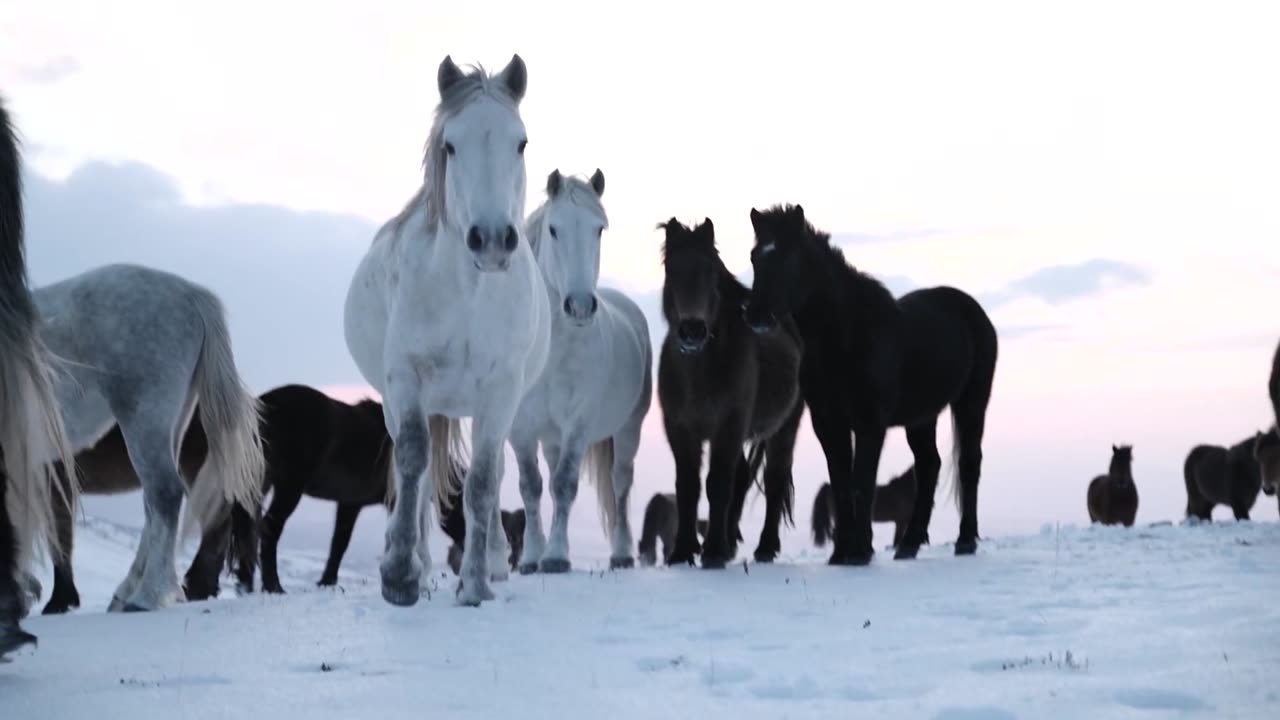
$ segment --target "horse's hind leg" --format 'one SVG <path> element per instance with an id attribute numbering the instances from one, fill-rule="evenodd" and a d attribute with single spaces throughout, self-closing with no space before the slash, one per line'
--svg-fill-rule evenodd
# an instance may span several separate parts
<path id="1" fill-rule="evenodd" d="M 611 470 L 615 499 L 615 526 L 613 532 L 610 568 L 631 568 L 636 563 L 632 554 L 633 536 L 629 521 L 629 497 L 634 484 L 634 462 L 640 445 L 641 431 L 644 415 L 640 414 L 632 417 L 620 432 L 613 436 L 613 461 Z"/>
<path id="2" fill-rule="evenodd" d="M 525 432 L 513 431 L 510 441 L 518 466 L 519 488 L 526 515 L 526 522 L 523 537 L 523 546 L 518 567 L 520 574 L 528 574 L 536 572 L 545 550 L 546 542 L 541 519 L 541 502 L 543 487 L 543 481 L 539 467 L 537 454 L 538 442 L 536 438 Z"/>
<path id="3" fill-rule="evenodd" d="M 976 396 L 970 394 L 952 406 L 954 437 L 953 442 L 957 443 L 957 470 L 959 485 L 961 515 L 959 533 L 955 546 L 955 555 L 971 555 L 976 553 L 979 536 L 977 512 L 978 504 L 978 492 L 983 455 L 982 446 L 985 424 L 985 417 L 990 386 L 988 382 L 984 395 Z"/>
<path id="4" fill-rule="evenodd" d="M 62 502 L 54 502 L 55 527 L 61 552 L 54 555 L 54 579 L 50 598 L 42 612 L 45 615 L 65 613 L 80 606 L 81 601 L 75 583 L 72 562 L 74 539 L 74 520 L 72 516 L 72 508 Z M 58 467 L 58 478 L 60 482 L 68 482 L 63 469 Z"/>
<path id="5" fill-rule="evenodd" d="M 757 562 L 772 562 L 781 551 L 780 527 L 784 518 L 791 520 L 794 489 L 792 471 L 795 443 L 804 408 L 803 402 L 798 402 L 788 419 L 766 443 L 764 477 L 766 496 L 766 518 L 754 556 Z"/>
<path id="6" fill-rule="evenodd" d="M 198 550 L 185 576 L 183 584 L 184 595 L 188 601 L 199 601 L 218 597 L 220 589 L 219 580 L 231 538 L 232 520 L 228 513 L 203 534 Z"/>
<path id="7" fill-rule="evenodd" d="M 152 529 L 149 535 L 144 528 L 145 563 L 139 583 L 132 593 L 122 597 L 125 612 L 155 610 L 180 592 L 175 566 L 175 554 L 179 516 L 186 488 L 179 474 L 169 438 L 171 431 L 140 418 L 131 418 L 132 422 L 121 421 L 130 457 L 143 484 L 144 501 L 150 512 L 146 522 Z"/>
<path id="8" fill-rule="evenodd" d="M 357 519 L 363 507 L 360 503 L 339 503 L 337 507 L 333 534 L 327 562 L 318 586 L 323 587 L 330 587 L 336 585 L 341 562 L 349 545 Z"/>
<path id="9" fill-rule="evenodd" d="M 22 571 L 18 566 L 19 537 L 18 532 L 10 518 L 6 502 L 7 487 L 9 479 L 0 468 L 0 661 L 7 654 L 28 644 L 35 645 L 37 641 L 36 637 L 20 628 L 19 622 L 22 617 L 23 591 L 16 576 Z"/>
<path id="10" fill-rule="evenodd" d="M 906 434 L 909 446 L 913 454 L 917 491 L 910 520 L 895 553 L 895 559 L 915 559 L 921 546 L 929 543 L 928 529 L 934 504 L 934 497 L 941 467 L 941 460 L 936 443 L 936 417 L 924 423 L 907 429 Z"/>

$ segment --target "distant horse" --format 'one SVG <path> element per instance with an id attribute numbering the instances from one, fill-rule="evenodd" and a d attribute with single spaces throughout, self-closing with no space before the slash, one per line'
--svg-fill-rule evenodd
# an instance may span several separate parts
<path id="1" fill-rule="evenodd" d="M 674 493 L 655 493 L 648 504 L 643 517 L 641 537 L 637 548 L 640 561 L 643 566 L 654 566 L 657 562 L 656 544 L 661 539 L 663 551 L 663 559 L 666 564 L 674 546 L 678 523 L 677 498 Z M 708 520 L 699 518 L 696 525 L 699 536 L 705 537 L 708 527 Z M 742 539 L 739 533 L 738 540 Z"/>
<path id="2" fill-rule="evenodd" d="M 271 502 L 259 522 L 242 507 L 233 508 L 232 540 L 238 588 L 242 591 L 253 591 L 255 560 L 260 551 L 263 591 L 270 593 L 285 593 L 278 576 L 277 553 L 284 526 L 304 496 L 337 503 L 333 534 L 325 567 L 317 586 L 326 587 L 337 584 L 338 572 L 362 509 L 380 504 L 391 508 L 396 494 L 391 472 L 392 444 L 384 423 L 382 404 L 369 398 L 351 405 L 306 385 L 291 384 L 277 387 L 260 396 L 266 465 L 262 493 L 271 492 Z"/>
<path id="3" fill-rule="evenodd" d="M 895 522 L 893 546 L 897 546 L 902 540 L 914 510 L 916 485 L 913 466 L 885 484 L 876 487 L 872 505 L 872 522 Z M 833 519 L 835 515 L 829 483 L 822 483 L 814 499 L 811 524 L 814 542 L 817 547 L 823 547 L 829 537 L 833 537 Z"/>
<path id="4" fill-rule="evenodd" d="M 997 332 L 981 305 L 964 291 L 944 286 L 915 290 L 896 300 L 880 282 L 848 265 L 841 251 L 830 244 L 830 234 L 818 231 L 807 221 L 800 205 L 750 211 L 756 242 L 750 254 L 755 274 L 754 286 L 744 314 L 756 333 L 772 334 L 782 318 L 793 317 L 806 346 L 800 380 L 812 425 L 826 457 L 835 506 L 834 548 L 830 565 L 865 565 L 872 561 L 872 503 L 881 452 L 888 428 L 904 427 L 913 456 L 918 489 L 911 521 L 896 551 L 895 559 L 912 559 L 926 542 L 941 462 L 936 445 L 936 425 L 941 411 L 950 406 L 959 486 L 953 488 L 961 517 L 955 555 L 975 554 L 978 540 L 977 502 L 986 414 L 994 378 L 998 349 Z"/>
<path id="5" fill-rule="evenodd" d="M 1113 453 L 1107 475 L 1096 476 L 1087 487 L 1087 505 L 1091 522 L 1107 525 L 1122 524 L 1127 527 L 1131 527 L 1135 520 L 1139 499 L 1132 473 L 1132 447 L 1129 445 L 1112 446 Z"/>
<path id="6" fill-rule="evenodd" d="M 716 248 L 713 223 L 708 219 L 690 230 L 674 218 L 658 227 L 665 228 L 663 313 L 669 327 L 661 349 L 658 378 L 665 433 L 674 458 L 679 522 L 671 564 L 691 563 L 700 551 L 703 568 L 721 568 L 735 556 L 737 541 L 728 529 L 736 525 L 753 470 L 743 458 L 743 445 L 752 442 L 753 467 L 763 460 L 767 518 L 754 556 L 758 562 L 771 562 L 780 550 L 779 526 L 784 516 L 790 522 L 794 491 L 791 470 L 795 441 L 804 407 L 798 380 L 803 344 L 790 325 L 787 332 L 764 335 L 751 332 L 740 311 L 750 292 L 725 267 Z M 710 443 L 707 495 L 710 507 L 706 545 L 700 548 L 696 533 L 696 512 L 701 490 L 702 444 Z"/>
<path id="7" fill-rule="evenodd" d="M 176 275 L 135 265 L 117 264 L 100 267 L 36 290 L 34 296 L 43 320 L 40 332 L 53 353 L 71 361 L 68 380 L 57 382 L 57 392 L 74 450 L 90 448 L 118 422 L 143 490 L 145 522 L 133 565 L 115 593 L 109 610 L 147 611 L 161 607 L 180 592 L 174 564 L 180 510 L 186 486 L 176 466 L 180 443 L 198 403 L 202 425 L 209 438 L 210 460 L 202 465 L 187 502 L 188 517 L 207 530 L 225 518 L 229 501 L 253 507 L 259 500 L 263 469 L 257 399 L 249 393 L 237 372 L 222 303 L 211 291 Z"/>
<path id="8" fill-rule="evenodd" d="M 1229 448 L 1215 445 L 1197 445 L 1189 453 L 1184 462 L 1184 477 L 1187 496 L 1186 517 L 1211 521 L 1212 512 L 1217 504 L 1230 506 L 1236 520 L 1248 520 L 1250 512 L 1256 501 L 1262 478 L 1260 467 L 1254 453 L 1257 434 L 1235 444 Z"/>
<path id="9" fill-rule="evenodd" d="M 520 489 L 526 517 L 520 573 L 569 571 L 568 519 L 583 470 L 595 488 L 604 532 L 612 545 L 610 568 L 628 568 L 634 565 L 628 507 L 641 428 L 652 400 L 652 352 L 646 316 L 636 303 L 616 289 L 598 287 L 602 235 L 609 223 L 601 201 L 606 181 L 598 168 L 588 182 L 553 171 L 547 178 L 546 201 L 529 215 L 525 230 L 543 277 L 552 312 L 550 350 L 545 371 L 522 400 L 511 429 L 510 442 L 518 462 Z M 544 538 L 540 513 L 543 483 L 538 464 L 539 445 L 551 472 L 553 511 L 549 542 Z"/>
<path id="10" fill-rule="evenodd" d="M 449 499 L 447 504 L 449 508 L 440 523 L 442 531 L 452 540 L 447 557 L 448 565 L 455 575 L 460 575 L 462 558 L 466 532 L 465 517 L 462 507 L 462 494 L 460 486 Z M 514 511 L 501 510 L 500 515 L 505 535 L 511 549 L 508 558 L 508 565 L 511 570 L 517 569 L 522 546 L 526 523 L 526 511 L 522 508 Z M 465 477 L 465 468 L 457 467 L 456 472 Z"/>
<path id="11" fill-rule="evenodd" d="M 39 550 L 44 547 L 53 527 L 52 509 L 55 503 L 75 505 L 75 486 L 70 493 L 56 494 L 51 457 L 71 467 L 74 457 L 55 394 L 55 363 L 36 330 L 39 320 L 27 278 L 21 172 L 22 161 L 15 132 L 3 101 L 0 97 L 0 658 L 24 645 L 37 643 L 36 637 L 20 628 L 19 620 L 27 614 L 31 594 L 40 594 L 32 572 Z M 52 555 L 57 556 L 61 550 L 54 542 Z"/>
<path id="12" fill-rule="evenodd" d="M 142 485 L 130 460 L 124 436 L 118 425 L 114 425 L 96 444 L 76 454 L 75 460 L 80 493 L 90 495 L 112 495 L 138 490 Z M 54 585 L 42 614 L 62 614 L 80 606 L 80 598 L 75 582 L 72 561 L 74 545 L 74 520 L 70 507 L 55 502 L 54 512 L 58 541 L 63 552 L 54 558 Z M 206 599 L 217 595 L 217 581 L 226 548 L 228 524 L 220 521 L 207 531 L 183 583 L 184 596 L 188 600 Z M 189 491 L 207 455 L 207 440 L 196 417 L 192 420 L 179 449 L 179 471 Z M 60 481 L 68 480 L 59 466 Z"/>
<path id="13" fill-rule="evenodd" d="M 524 151 L 528 138 L 518 109 L 527 87 L 527 67 L 517 54 L 496 77 L 480 69 L 465 73 L 447 56 L 438 67 L 437 86 L 441 97 L 426 144 L 424 183 L 399 214 L 381 227 L 353 276 L 345 302 L 344 328 L 347 347 L 363 377 L 383 398 L 385 423 L 393 442 L 397 501 L 388 522 L 381 574 L 383 599 L 392 605 L 409 606 L 419 601 L 421 573 L 431 565 L 426 528 L 432 496 L 444 503 L 452 488 L 452 462 L 464 449 L 460 418 L 471 417 L 471 459 L 463 496 L 468 531 L 457 595 L 459 604 L 475 606 L 494 597 L 488 582 L 506 580 L 508 548 L 497 507 L 504 451 L 518 404 L 545 368 L 549 351 L 551 314 L 546 288 L 529 244 L 520 237 L 526 182 Z M 427 493 L 420 488 L 425 475 L 431 480 Z"/>

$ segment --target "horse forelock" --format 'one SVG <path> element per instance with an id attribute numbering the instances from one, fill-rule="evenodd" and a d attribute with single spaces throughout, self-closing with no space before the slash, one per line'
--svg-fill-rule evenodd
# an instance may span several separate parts
<path id="1" fill-rule="evenodd" d="M 567 201 L 576 207 L 583 208 L 599 220 L 606 229 L 609 227 L 609 220 L 600 195 L 595 192 L 589 182 L 574 176 L 564 176 L 559 190 L 554 196 L 550 196 L 529 215 L 525 223 L 525 233 L 536 252 L 542 231 L 553 205 L 558 201 Z"/>
<path id="2" fill-rule="evenodd" d="M 498 76 L 489 74 L 480 64 L 469 66 L 469 70 L 463 77 L 452 84 L 442 96 L 433 113 L 433 121 L 424 146 L 422 165 L 424 176 L 424 184 L 396 218 L 399 225 L 420 206 L 424 210 L 427 227 L 435 227 L 446 211 L 446 179 L 448 156 L 444 149 L 443 132 L 447 124 L 465 108 L 482 97 L 494 99 L 517 113 L 519 104 Z"/>

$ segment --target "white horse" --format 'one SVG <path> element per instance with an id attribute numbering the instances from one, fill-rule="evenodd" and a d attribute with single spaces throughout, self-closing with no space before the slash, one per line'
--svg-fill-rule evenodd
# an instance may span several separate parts
<path id="1" fill-rule="evenodd" d="M 355 272 L 345 303 L 345 336 L 349 351 L 364 378 L 381 393 L 388 431 L 393 440 L 397 500 L 388 522 L 381 574 L 383 598 L 392 605 L 409 606 L 418 602 L 421 573 L 431 565 L 426 528 L 431 498 L 443 505 L 456 488 L 450 468 L 463 449 L 460 418 L 471 417 L 471 464 L 464 481 L 463 506 L 467 531 L 457 594 L 459 604 L 474 605 L 494 597 L 488 580 L 506 580 L 508 547 L 498 509 L 498 491 L 503 472 L 503 450 L 518 403 L 542 371 L 547 361 L 550 323 L 546 292 L 532 253 L 518 229 L 525 205 L 526 179 L 523 151 L 528 138 L 518 109 L 528 84 L 525 64 L 517 54 L 501 72 L 493 76 L 478 68 L 466 74 L 446 56 L 436 74 L 440 98 L 425 150 L 423 185 L 400 213 L 381 228 Z M 433 487 L 421 493 L 423 476 L 429 476 Z"/>
<path id="2" fill-rule="evenodd" d="M 527 515 L 520 572 L 565 572 L 569 570 L 568 518 L 583 467 L 596 487 L 605 533 L 612 541 L 611 568 L 634 566 L 628 507 L 642 424 L 652 398 L 652 353 L 647 320 L 638 306 L 619 291 L 598 287 L 601 237 L 609 222 L 601 202 L 605 178 L 598 168 L 588 183 L 553 170 L 547 181 L 547 201 L 531 214 L 525 226 L 549 293 L 553 317 L 550 358 L 542 377 L 521 403 L 510 437 L 519 466 L 520 488 Z M 544 537 L 540 515 L 542 481 L 537 460 L 539 442 L 550 470 L 554 507 L 549 544 Z"/>
<path id="3" fill-rule="evenodd" d="M 41 336 L 54 353 L 69 362 L 69 376 L 56 382 L 56 393 L 73 450 L 89 449 L 118 423 L 143 490 L 145 521 L 132 567 L 115 592 L 109 610 L 151 611 L 182 595 L 175 567 L 175 551 L 182 500 L 187 491 L 177 466 L 179 446 L 198 403 L 202 424 L 209 440 L 209 455 L 192 488 L 187 510 L 203 527 L 225 516 L 228 501 L 255 508 L 260 500 L 264 463 L 259 431 L 259 402 L 244 385 L 236 369 L 222 303 L 212 292 L 177 275 L 132 264 L 105 265 L 35 290 L 33 294 L 42 319 Z"/>
<path id="4" fill-rule="evenodd" d="M 38 316 L 27 280 L 21 176 L 21 159 L 16 136 L 3 102 L 0 98 L 0 455 L 3 459 L 0 468 L 0 661 L 9 652 L 36 641 L 35 636 L 22 630 L 18 623 L 30 606 L 32 592 L 39 593 L 31 569 L 53 526 L 53 501 L 74 503 L 75 485 L 71 484 L 71 497 L 55 497 L 52 488 L 63 486 L 55 482 L 49 457 L 62 461 L 66 467 L 74 467 L 74 454 L 68 442 L 54 392 L 54 361 L 38 335 Z"/>

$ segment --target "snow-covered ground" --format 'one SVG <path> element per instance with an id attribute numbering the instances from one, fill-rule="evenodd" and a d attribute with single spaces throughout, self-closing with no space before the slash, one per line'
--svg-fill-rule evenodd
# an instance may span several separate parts
<path id="1" fill-rule="evenodd" d="M 610 718 L 1025 718 L 1280 718 L 1280 525 L 1273 521 L 1133 528 L 1046 528 L 1038 535 L 986 539 L 975 558 L 954 558 L 947 543 L 927 548 L 915 563 L 894 562 L 883 551 L 869 569 L 830 568 L 813 548 L 793 553 L 774 566 L 740 565 L 717 573 L 685 568 L 600 573 L 601 558 L 575 558 L 580 568 L 567 576 L 518 576 L 498 587 L 499 599 L 476 610 L 452 605 L 453 578 L 442 574 L 444 546 L 435 544 L 434 592 L 411 609 L 392 608 L 380 599 L 376 576 L 347 573 L 335 592 L 314 589 L 324 558 L 290 551 L 281 558 L 285 597 L 225 597 L 148 614 L 102 613 L 131 559 L 136 530 L 91 517 L 79 527 L 75 560 L 86 608 L 69 616 L 27 620 L 42 644 L 0 667 L 0 719 L 9 720 L 224 718 Z"/>

